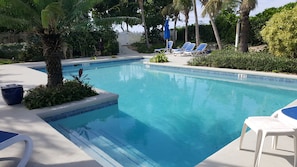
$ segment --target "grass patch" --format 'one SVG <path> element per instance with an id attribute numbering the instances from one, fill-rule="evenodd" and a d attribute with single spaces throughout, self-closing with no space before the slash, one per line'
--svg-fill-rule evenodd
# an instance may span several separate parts
<path id="1" fill-rule="evenodd" d="M 3 64 L 11 64 L 15 62 L 10 59 L 0 59 L 0 65 Z"/>

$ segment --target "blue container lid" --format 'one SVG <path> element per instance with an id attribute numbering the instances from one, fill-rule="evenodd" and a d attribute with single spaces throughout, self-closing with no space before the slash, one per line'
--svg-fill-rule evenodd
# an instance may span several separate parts
<path id="1" fill-rule="evenodd" d="M 14 84 L 7 84 L 9 85 L 1 86 L 1 89 L 5 89 L 18 88 L 22 88 L 23 86 L 22 85 Z"/>
<path id="2" fill-rule="evenodd" d="M 297 107 L 292 107 L 288 108 L 282 109 L 282 113 L 294 119 L 297 119 Z"/>

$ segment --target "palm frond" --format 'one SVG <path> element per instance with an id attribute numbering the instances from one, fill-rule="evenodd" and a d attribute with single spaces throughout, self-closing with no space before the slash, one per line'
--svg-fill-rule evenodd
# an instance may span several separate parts
<path id="1" fill-rule="evenodd" d="M 216 16 L 220 11 L 223 7 L 223 1 L 221 0 L 204 0 L 203 2 L 204 8 L 202 12 L 202 16 L 204 17 L 208 14 L 212 16 Z"/>
<path id="2" fill-rule="evenodd" d="M 1 0 L 0 3 L 0 14 L 2 15 L 2 19 L 5 15 L 7 17 L 5 20 L 11 19 L 11 25 L 8 24 L 10 24 L 9 20 L 6 25 L 0 25 L 6 27 L 8 26 L 9 27 L 17 26 L 15 27 L 17 28 L 28 26 L 26 27 L 28 28 L 34 24 L 39 24 L 40 26 L 40 16 L 39 12 L 32 6 L 36 6 L 34 4 L 27 2 L 26 2 L 19 0 Z M 15 25 L 19 23 L 21 25 Z"/>
<path id="3" fill-rule="evenodd" d="M 27 20 L 13 17 L 5 15 L 1 15 L 0 13 L 0 24 L 1 26 L 6 28 L 9 29 L 16 29 L 16 26 L 18 30 L 23 30 L 27 28 L 30 24 Z"/>
<path id="4" fill-rule="evenodd" d="M 93 7 L 98 3 L 102 1 L 103 0 L 65 0 L 61 0 L 62 5 L 65 10 L 65 15 L 66 17 L 61 24 L 65 27 L 69 27 L 74 24 L 78 24 L 84 20 L 88 19 L 88 14 Z"/>
<path id="5" fill-rule="evenodd" d="M 246 9 L 250 11 L 251 10 L 252 10 L 256 7 L 257 3 L 257 0 L 242 0 L 240 8 L 242 9 Z"/>
<path id="6" fill-rule="evenodd" d="M 94 23 L 97 25 L 104 25 L 121 24 L 123 22 L 125 22 L 132 25 L 139 24 L 141 24 L 141 19 L 140 19 L 136 17 L 120 16 L 122 17 L 111 17 L 98 19 L 94 19 Z"/>
<path id="7" fill-rule="evenodd" d="M 58 22 L 59 24 L 60 20 L 64 19 L 64 13 L 60 3 L 58 2 L 52 2 L 46 6 L 46 8 L 41 11 L 41 17 L 42 27 L 45 29 L 55 32 L 57 32 L 58 26 Z"/>

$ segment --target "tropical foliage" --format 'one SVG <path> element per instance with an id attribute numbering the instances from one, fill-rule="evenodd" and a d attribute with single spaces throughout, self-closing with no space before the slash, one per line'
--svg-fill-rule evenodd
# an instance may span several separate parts
<path id="1" fill-rule="evenodd" d="M 264 42 L 260 33 L 260 32 L 266 24 L 266 23 L 273 15 L 282 11 L 283 10 L 288 10 L 293 9 L 296 5 L 297 3 L 290 3 L 278 8 L 269 8 L 260 13 L 255 16 L 250 18 L 251 27 L 249 43 L 250 41 L 251 45 L 256 45 L 263 44 Z"/>
<path id="2" fill-rule="evenodd" d="M 222 49 L 222 45 L 220 37 L 215 21 L 215 17 L 220 13 L 223 8 L 223 1 L 211 0 L 200 0 L 204 7 L 204 11 L 203 9 L 202 14 L 203 17 L 207 15 L 209 16 L 210 20 L 213 30 L 216 40 L 218 47 L 219 51 L 220 50 Z"/>
<path id="3" fill-rule="evenodd" d="M 73 80 L 65 80 L 63 85 L 59 85 L 55 87 L 48 87 L 41 85 L 38 87 L 28 90 L 28 92 L 24 98 L 24 105 L 29 109 L 33 109 L 53 106 L 65 103 L 83 99 L 86 97 L 89 97 L 94 96 L 99 94 L 85 81 L 89 79 L 87 75 L 83 75 L 83 69 L 79 69 L 78 74 L 79 75 L 73 75 Z"/>
<path id="4" fill-rule="evenodd" d="M 81 83 L 75 80 L 67 80 L 69 81 L 65 81 L 63 85 L 60 85 L 56 87 L 52 87 L 50 88 L 42 85 L 38 87 L 29 90 L 25 97 L 24 98 L 24 105 L 29 109 L 33 109 L 47 107 L 53 106 L 61 104 L 68 102 L 84 99 L 86 97 L 97 95 L 98 93 L 91 88 L 93 87 L 85 83 Z"/>
<path id="5" fill-rule="evenodd" d="M 296 32 L 297 26 L 297 6 L 291 10 L 283 10 L 283 11 L 272 16 L 272 17 L 267 23 L 263 30 L 262 29 L 261 34 L 263 38 L 268 44 L 269 52 L 270 52 L 275 55 L 280 56 L 285 56 L 293 58 L 297 58 L 297 30 Z"/>
<path id="6" fill-rule="evenodd" d="M 185 18 L 185 42 L 189 41 L 188 40 L 188 28 L 189 14 L 192 8 L 192 0 L 173 0 L 173 4 L 174 8 L 178 10 L 182 13 L 184 14 Z"/>
<path id="7" fill-rule="evenodd" d="M 150 61 L 150 62 L 159 63 L 169 62 L 167 57 L 164 52 L 160 52 L 162 53 L 159 53 L 151 58 Z"/>
<path id="8" fill-rule="evenodd" d="M 297 74 L 297 60 L 284 57 L 278 57 L 265 52 L 257 53 L 252 52 L 248 53 L 236 52 L 233 47 L 232 49 L 216 51 L 212 52 L 211 55 L 205 56 L 199 56 L 195 58 L 188 62 L 189 65 L 198 66 L 203 66 L 223 68 L 238 69 L 249 70 L 260 71 L 273 72 L 292 73 Z"/>
<path id="9" fill-rule="evenodd" d="M 32 31 L 39 35 L 42 41 L 43 47 L 43 54 L 45 57 L 46 67 L 48 74 L 48 78 L 47 87 L 54 87 L 63 84 L 63 80 L 61 64 L 62 50 L 61 51 L 62 39 L 62 34 L 69 32 L 74 29 L 78 29 L 89 22 L 87 12 L 100 0 L 37 0 L 39 1 L 31 0 L 0 0 L 0 26 L 9 29 L 23 31 Z"/>
<path id="10" fill-rule="evenodd" d="M 238 19 L 235 14 L 235 13 L 233 9 L 226 9 L 222 11 L 221 11 L 219 15 L 216 16 L 215 21 L 217 27 L 219 32 L 219 34 L 222 40 L 222 42 L 227 43 L 234 43 L 235 35 L 236 23 Z"/>
<path id="11" fill-rule="evenodd" d="M 121 25 L 122 32 L 123 31 L 129 31 L 129 26 L 137 25 L 141 23 L 141 19 L 138 18 L 138 12 L 137 14 L 138 7 L 138 3 L 133 0 L 112 0 L 114 1 L 107 0 L 103 0 L 95 6 L 92 12 L 94 17 L 94 22 L 98 25 L 102 25 L 106 26 L 108 25 L 117 24 Z M 124 28 L 123 23 L 126 24 Z"/>

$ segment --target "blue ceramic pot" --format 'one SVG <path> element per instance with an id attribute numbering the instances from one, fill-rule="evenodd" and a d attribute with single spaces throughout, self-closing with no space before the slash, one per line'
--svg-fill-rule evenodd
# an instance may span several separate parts
<path id="1" fill-rule="evenodd" d="M 12 84 L 8 84 L 10 85 L 3 86 L 2 85 L 1 90 L 3 98 L 8 105 L 12 105 L 21 103 L 23 98 L 23 92 L 24 94 L 23 87 L 22 85 Z"/>

